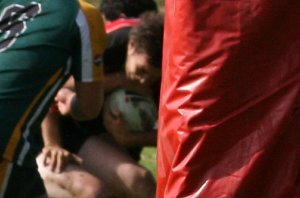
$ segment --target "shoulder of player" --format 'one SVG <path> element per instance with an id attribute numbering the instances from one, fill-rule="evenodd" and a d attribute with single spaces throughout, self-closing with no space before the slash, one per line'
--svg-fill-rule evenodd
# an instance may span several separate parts
<path id="1" fill-rule="evenodd" d="M 94 17 L 98 18 L 100 17 L 101 19 L 101 14 L 99 10 L 93 5 L 89 3 L 82 0 L 78 0 L 81 11 L 85 14 L 86 17 L 90 18 L 94 18 Z"/>

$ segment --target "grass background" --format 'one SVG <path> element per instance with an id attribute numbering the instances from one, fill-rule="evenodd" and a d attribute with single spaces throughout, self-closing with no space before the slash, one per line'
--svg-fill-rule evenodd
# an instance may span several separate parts
<path id="1" fill-rule="evenodd" d="M 154 147 L 145 147 L 142 152 L 141 157 L 141 159 L 139 163 L 150 171 L 155 178 L 156 178 L 156 148 Z M 162 12 L 164 11 L 164 0 L 156 0 L 157 4 L 161 13 Z M 102 0 L 88 0 L 86 1 L 98 7 L 101 1 Z"/>
<path id="2" fill-rule="evenodd" d="M 156 148 L 154 147 L 144 147 L 141 155 L 141 159 L 139 163 L 150 171 L 154 177 L 155 179 L 156 177 Z"/>

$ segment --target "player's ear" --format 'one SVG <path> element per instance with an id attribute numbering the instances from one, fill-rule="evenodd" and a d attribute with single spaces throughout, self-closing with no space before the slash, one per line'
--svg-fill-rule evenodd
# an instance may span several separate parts
<path id="1" fill-rule="evenodd" d="M 127 52 L 127 53 L 131 55 L 132 54 L 135 52 L 135 47 L 134 43 L 131 39 L 128 41 Z"/>
<path id="2" fill-rule="evenodd" d="M 126 14 L 122 12 L 119 16 L 121 18 L 127 18 Z"/>

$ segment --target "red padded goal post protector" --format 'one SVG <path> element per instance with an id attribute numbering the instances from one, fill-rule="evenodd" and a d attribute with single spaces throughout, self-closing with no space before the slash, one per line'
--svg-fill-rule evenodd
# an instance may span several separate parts
<path id="1" fill-rule="evenodd" d="M 299 196 L 297 191 L 300 154 L 300 115 L 299 111 L 300 81 L 300 0 L 255 0 L 251 1 L 237 0 L 165 0 L 165 29 L 163 59 L 163 70 L 159 117 L 158 148 L 158 178 L 157 198 L 181 198 L 186 197 L 223 198 L 227 197 L 260 198 L 295 197 Z"/>

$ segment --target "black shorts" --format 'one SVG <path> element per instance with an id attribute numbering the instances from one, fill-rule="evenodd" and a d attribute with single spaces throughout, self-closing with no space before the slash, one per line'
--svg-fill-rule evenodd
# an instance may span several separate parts
<path id="1" fill-rule="evenodd" d="M 101 116 L 93 120 L 87 121 L 82 121 L 80 122 L 75 120 L 70 117 L 61 117 L 60 120 L 60 125 L 62 133 L 62 140 L 64 148 L 74 153 L 78 153 L 79 150 L 85 141 L 91 136 L 100 134 L 106 132 Z"/>
<path id="2" fill-rule="evenodd" d="M 80 149 L 84 143 L 89 137 L 107 132 L 103 124 L 103 121 L 101 117 L 96 118 L 98 119 L 82 122 L 76 121 L 70 117 L 64 117 L 60 118 L 60 124 L 62 132 L 62 140 L 64 148 L 73 153 L 78 153 Z M 140 160 L 140 156 L 142 149 L 142 147 L 130 147 L 126 149 L 128 153 L 135 161 L 139 161 Z"/>
<path id="3" fill-rule="evenodd" d="M 46 194 L 43 182 L 38 172 L 37 166 L 35 160 L 36 152 L 29 153 L 24 161 L 25 161 L 21 167 L 15 163 L 10 162 L 5 159 L 0 159 L 0 168 L 1 166 L 0 175 L 0 182 L 1 180 L 0 189 L 0 197 L 7 198 L 36 198 Z"/>

